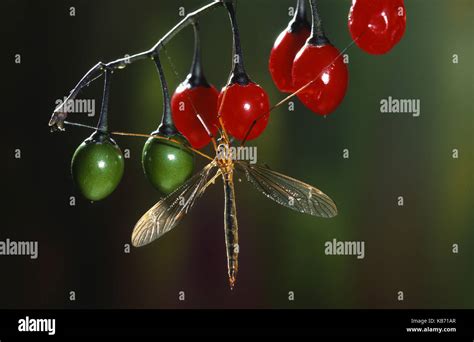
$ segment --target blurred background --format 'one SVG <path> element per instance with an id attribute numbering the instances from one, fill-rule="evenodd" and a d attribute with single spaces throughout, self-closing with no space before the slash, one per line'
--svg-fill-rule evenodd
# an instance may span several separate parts
<path id="1" fill-rule="evenodd" d="M 240 267 L 236 289 L 232 293 L 228 286 L 223 227 L 223 193 L 220 181 L 203 196 L 180 225 L 164 237 L 148 246 L 123 253 L 137 219 L 160 198 L 144 176 L 140 164 L 143 139 L 125 137 L 116 139 L 122 149 L 131 150 L 121 185 L 107 200 L 91 204 L 75 191 L 70 174 L 70 160 L 75 149 L 91 132 L 85 129 L 69 127 L 65 133 L 50 133 L 47 124 L 57 99 L 62 99 L 91 66 L 100 61 L 108 61 L 148 49 L 180 20 L 178 7 L 184 7 L 187 13 L 206 4 L 207 0 L 61 1 L 4 0 L 1 4 L 3 43 L 2 101 L 3 211 L 0 239 L 39 241 L 39 258 L 0 256 L 0 308 L 474 308 L 474 185 L 473 119 L 474 1 L 406 0 L 407 28 L 404 38 L 388 55 L 370 56 L 354 46 L 348 50 L 350 79 L 347 95 L 339 108 L 327 118 L 316 116 L 296 101 L 294 113 L 285 105 L 273 111 L 267 130 L 256 142 L 259 162 L 318 187 L 332 197 L 338 205 L 339 215 L 331 221 L 302 215 L 270 202 L 243 180 L 236 188 L 240 238 Z M 114 130 L 148 133 L 157 128 L 162 110 L 162 96 L 153 62 L 144 60 L 114 74 L 110 103 L 110 125 Z M 238 0 L 238 14 L 247 72 L 267 91 L 273 105 L 284 97 L 274 86 L 267 68 L 269 52 L 278 34 L 287 26 L 289 7 L 295 6 L 296 0 Z M 201 19 L 203 60 L 207 79 L 219 88 L 225 84 L 231 65 L 232 41 L 228 18 L 222 7 Z M 350 43 L 347 21 L 350 0 L 320 0 L 320 11 L 328 38 L 341 50 Z M 166 48 L 182 79 L 176 78 L 167 59 L 162 59 L 173 91 L 189 71 L 193 48 L 192 28 L 185 29 Z M 415 118 L 406 114 L 380 114 L 380 99 L 391 97 L 421 100 L 421 117 Z M 324 243 L 333 239 L 365 241 L 365 260 L 350 256 L 325 256 Z M 102 79 L 82 91 L 81 98 L 95 98 L 98 112 L 101 99 Z M 97 119 L 79 115 L 69 119 L 94 125 Z M 21 149 L 22 159 L 14 159 L 14 149 Z M 178 301 L 178 291 L 185 291 L 186 301 Z M 397 196 L 404 196 L 404 207 L 397 206 Z M 69 302 L 69 291 L 76 291 L 76 301 Z M 14 64 L 14 54 L 21 54 L 21 64 Z M 452 149 L 459 149 L 459 159 L 452 159 Z M 404 291 L 404 301 L 397 301 L 397 291 Z M 350 159 L 343 159 L 343 149 L 349 149 Z M 69 206 L 70 196 L 76 196 L 76 206 Z M 288 291 L 295 293 L 295 301 L 288 301 Z M 459 244 L 459 254 L 451 253 L 454 244 Z M 206 161 L 197 158 L 197 171 Z M 451 62 L 454 54 L 459 55 L 459 64 Z"/>

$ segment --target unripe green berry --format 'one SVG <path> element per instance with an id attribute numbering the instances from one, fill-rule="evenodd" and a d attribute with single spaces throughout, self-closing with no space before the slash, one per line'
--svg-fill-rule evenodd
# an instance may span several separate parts
<path id="1" fill-rule="evenodd" d="M 84 197 L 92 201 L 97 201 L 105 198 L 111 194 L 119 184 L 124 172 L 124 161 L 122 153 L 117 144 L 105 133 L 95 132 L 92 136 L 85 140 L 76 150 L 72 158 L 71 169 L 73 179 L 75 184 Z"/>
<path id="2" fill-rule="evenodd" d="M 192 153 L 184 147 L 189 145 L 186 139 L 179 134 L 168 137 L 181 142 L 183 145 L 168 141 L 151 137 L 146 142 L 143 149 L 142 158 L 142 164 L 144 172 L 146 176 L 155 188 L 164 194 L 168 194 L 174 191 L 186 181 L 192 175 L 194 168 L 194 157 Z"/>

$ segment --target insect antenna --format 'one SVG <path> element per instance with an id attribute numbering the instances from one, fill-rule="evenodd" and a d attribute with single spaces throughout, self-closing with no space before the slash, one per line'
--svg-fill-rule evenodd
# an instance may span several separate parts
<path id="1" fill-rule="evenodd" d="M 181 142 L 172 138 L 162 136 L 147 134 L 138 133 L 124 132 L 116 131 L 112 131 L 108 134 L 114 135 L 134 137 L 147 138 L 153 138 L 157 139 L 171 142 L 177 144 L 182 147 L 209 160 L 213 160 L 213 158 L 205 153 L 196 149 L 195 149 L 190 146 L 185 145 Z M 92 130 L 96 130 L 97 128 L 89 125 L 78 123 L 68 121 L 64 121 L 65 126 L 66 125 L 85 128 Z"/>

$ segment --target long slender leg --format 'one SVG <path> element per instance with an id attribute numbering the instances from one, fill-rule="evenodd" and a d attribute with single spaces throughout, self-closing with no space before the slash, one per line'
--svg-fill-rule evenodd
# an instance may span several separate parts
<path id="1" fill-rule="evenodd" d="M 216 173 L 207 183 L 203 188 L 202 192 L 204 192 L 209 186 L 214 184 L 216 179 L 222 174 L 221 170 L 219 169 Z"/>
<path id="2" fill-rule="evenodd" d="M 225 239 L 227 259 L 227 263 L 229 280 L 231 291 L 234 287 L 238 269 L 238 256 L 239 252 L 238 237 L 238 228 L 234 189 L 233 178 L 233 170 L 223 173 L 224 192 L 225 196 L 224 219 Z"/>

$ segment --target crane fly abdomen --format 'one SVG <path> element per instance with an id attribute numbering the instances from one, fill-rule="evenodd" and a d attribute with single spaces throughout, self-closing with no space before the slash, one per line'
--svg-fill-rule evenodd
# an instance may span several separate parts
<path id="1" fill-rule="evenodd" d="M 238 235 L 238 228 L 235 198 L 235 194 L 233 180 L 233 172 L 232 168 L 228 168 L 226 171 L 222 173 L 224 188 L 225 199 L 224 206 L 224 222 L 225 240 L 227 259 L 228 275 L 231 290 L 234 287 L 238 269 L 238 256 L 239 252 Z"/>

